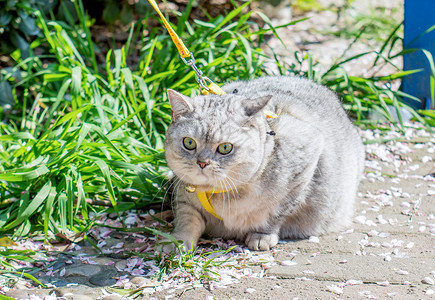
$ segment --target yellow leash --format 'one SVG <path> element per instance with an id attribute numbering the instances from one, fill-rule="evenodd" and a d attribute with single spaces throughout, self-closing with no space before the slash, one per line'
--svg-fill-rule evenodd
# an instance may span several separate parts
<path id="1" fill-rule="evenodd" d="M 174 43 L 177 48 L 179 52 L 181 57 L 184 58 L 189 57 L 190 53 L 186 46 L 185 46 L 183 42 L 172 28 L 169 23 L 165 18 L 161 11 L 160 10 L 157 4 L 154 0 L 148 0 L 149 2 L 157 12 L 161 18 Z"/>
<path id="2" fill-rule="evenodd" d="M 173 29 L 160 10 L 155 0 L 148 0 L 149 2 L 157 12 L 162 20 L 174 43 L 177 48 L 180 55 L 182 59 L 187 65 L 191 66 L 195 73 L 201 92 L 206 95 L 211 94 L 222 95 L 226 93 L 217 85 L 213 81 L 207 77 L 203 76 L 203 72 L 197 68 L 195 59 L 193 55 L 184 44 L 181 39 Z M 190 56 L 190 61 L 185 59 Z"/>

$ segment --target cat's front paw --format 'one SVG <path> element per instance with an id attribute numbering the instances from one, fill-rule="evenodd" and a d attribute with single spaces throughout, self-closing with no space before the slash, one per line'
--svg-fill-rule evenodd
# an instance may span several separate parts
<path id="1" fill-rule="evenodd" d="M 277 244 L 279 240 L 279 236 L 277 234 L 273 233 L 272 234 L 260 233 L 254 232 L 256 233 L 249 233 L 245 241 L 246 244 L 250 250 L 258 250 L 267 251 L 269 250 Z"/>
<path id="2" fill-rule="evenodd" d="M 167 254 L 172 252 L 177 253 L 177 251 L 179 251 L 178 247 L 168 240 L 164 240 L 159 244 L 154 247 L 154 248 L 156 252 L 166 253 Z"/>

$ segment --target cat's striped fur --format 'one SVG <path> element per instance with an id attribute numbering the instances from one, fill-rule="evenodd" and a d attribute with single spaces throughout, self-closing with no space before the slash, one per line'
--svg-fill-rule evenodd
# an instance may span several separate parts
<path id="1" fill-rule="evenodd" d="M 187 247 L 195 246 L 200 236 L 205 232 L 220 237 L 245 241 L 249 248 L 256 250 L 266 250 L 276 245 L 279 238 L 299 239 L 343 229 L 350 224 L 358 185 L 363 170 L 364 150 L 356 128 L 351 124 L 336 95 L 327 88 L 305 79 L 294 77 L 265 77 L 246 82 L 234 82 L 223 86 L 226 96 L 211 95 L 189 98 L 171 90 L 167 91 L 171 104 L 173 121 L 168 130 L 165 145 L 167 163 L 177 177 L 174 202 L 175 218 L 175 227 L 173 235 L 184 242 Z M 191 184 L 204 191 L 227 190 L 227 192 L 212 195 L 212 203 L 221 220 L 214 217 L 203 209 L 196 194 L 185 191 L 185 184 Z M 233 148 L 229 154 L 219 154 L 218 146 L 225 143 L 231 144 Z M 195 141 L 196 149 L 187 149 L 183 142 L 186 137 Z M 273 119 L 266 118 L 265 111 L 270 111 L 279 116 Z"/>

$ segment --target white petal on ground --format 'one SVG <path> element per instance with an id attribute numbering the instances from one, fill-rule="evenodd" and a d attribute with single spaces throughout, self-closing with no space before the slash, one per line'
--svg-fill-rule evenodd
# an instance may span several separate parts
<path id="1" fill-rule="evenodd" d="M 390 285 L 389 281 L 386 280 L 386 281 L 377 282 L 375 283 L 381 286 L 389 286 Z"/>
<path id="2" fill-rule="evenodd" d="M 349 279 L 351 280 L 347 280 L 345 284 L 348 285 L 359 285 L 363 284 L 363 281 L 359 280 Z"/>
<path id="3" fill-rule="evenodd" d="M 414 247 L 414 242 L 409 242 L 405 247 L 406 249 L 410 249 Z"/>
<path id="4" fill-rule="evenodd" d="M 428 155 L 424 156 L 423 156 L 421 160 L 424 164 L 425 163 L 429 162 L 433 160 L 431 156 L 426 156 Z"/>
<path id="5" fill-rule="evenodd" d="M 361 224 L 365 224 L 366 220 L 366 217 L 361 215 L 356 217 L 355 216 L 354 222 L 355 220 L 355 223 Z"/>
<path id="6" fill-rule="evenodd" d="M 319 243 L 320 241 L 318 237 L 316 236 L 310 236 L 308 240 L 308 242 L 315 243 Z"/>
<path id="7" fill-rule="evenodd" d="M 287 260 L 283 261 L 281 261 L 280 264 L 284 266 L 292 266 L 297 265 L 297 263 L 293 261 Z"/>
<path id="8" fill-rule="evenodd" d="M 255 292 L 256 290 L 253 288 L 249 288 L 245 290 L 245 293 L 251 294 Z"/>
<path id="9" fill-rule="evenodd" d="M 425 276 L 421 282 L 425 284 L 434 285 L 435 283 L 434 279 L 431 279 L 433 278 L 427 276 L 426 278 Z"/>
<path id="10" fill-rule="evenodd" d="M 340 287 L 336 285 L 329 285 L 331 286 L 327 286 L 328 290 L 336 294 L 341 295 L 343 292 L 343 288 Z"/>

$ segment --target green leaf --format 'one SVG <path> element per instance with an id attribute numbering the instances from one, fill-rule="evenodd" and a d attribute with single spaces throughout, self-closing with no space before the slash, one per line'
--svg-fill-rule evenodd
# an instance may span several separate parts
<path id="1" fill-rule="evenodd" d="M 93 159 L 100 169 L 102 173 L 104 178 L 111 203 L 118 215 L 118 209 L 116 197 L 114 191 L 109 168 L 107 164 L 102 160 L 97 158 Z"/>
<path id="2" fill-rule="evenodd" d="M 21 21 L 18 28 L 23 32 L 28 35 L 31 36 L 37 35 L 38 34 L 40 30 L 36 25 L 35 21 L 34 20 L 31 16 L 27 15 L 23 15 L 22 17 L 21 15 Z"/>
<path id="3" fill-rule="evenodd" d="M 134 90 L 134 84 L 133 82 L 131 70 L 128 68 L 123 68 L 122 67 L 121 72 L 124 76 L 124 79 L 127 86 L 129 90 Z"/>
<path id="4" fill-rule="evenodd" d="M 10 85 L 7 81 L 4 81 L 0 82 L 0 107 L 1 107 L 5 109 L 9 109 L 15 104 L 15 100 L 13 95 L 11 86 Z"/>
<path id="5" fill-rule="evenodd" d="M 72 119 L 77 117 L 77 115 L 81 113 L 90 109 L 93 105 L 91 104 L 85 104 L 85 105 L 65 115 L 57 121 L 56 122 L 54 126 L 58 126 Z"/>
<path id="6" fill-rule="evenodd" d="M 177 239 L 173 236 L 169 234 L 153 228 L 151 228 L 147 227 L 143 229 L 145 229 L 150 232 L 156 235 L 159 235 L 165 238 L 170 241 L 171 241 L 178 249 L 181 245 Z"/>
<path id="7" fill-rule="evenodd" d="M 37 178 L 50 172 L 48 168 L 44 165 L 42 165 L 34 169 L 33 169 L 26 171 L 21 171 L 10 172 L 0 173 L 0 180 L 3 180 L 11 182 L 22 182 L 31 180 Z"/>
<path id="8" fill-rule="evenodd" d="M 112 0 L 113 1 L 109 1 L 107 5 L 106 3 L 104 10 L 103 8 L 103 13 L 102 17 L 103 21 L 108 22 L 106 23 L 113 24 L 118 18 L 119 20 L 120 11 L 118 5 L 118 1 Z"/>
<path id="9" fill-rule="evenodd" d="M 13 133 L 9 135 L 6 135 L 0 136 L 0 141 L 15 141 L 23 139 L 26 140 L 35 140 L 34 136 L 28 132 L 16 132 L 18 133 Z"/>
<path id="10" fill-rule="evenodd" d="M 79 96 L 81 92 L 81 84 L 82 70 L 80 66 L 76 66 L 78 67 L 74 67 L 71 71 L 71 80 L 72 78 L 71 85 L 71 93 L 74 95 Z"/>
<path id="11" fill-rule="evenodd" d="M 402 78 L 411 74 L 417 73 L 422 71 L 424 69 L 418 69 L 414 70 L 410 70 L 397 72 L 393 74 L 385 76 L 377 77 L 373 79 L 376 81 L 382 81 L 393 80 L 397 79 Z"/>
<path id="12" fill-rule="evenodd" d="M 45 288 L 46 286 L 33 276 L 32 275 L 27 273 L 14 271 L 4 270 L 0 270 L 0 274 L 14 274 L 22 276 L 34 281 L 35 282 L 40 285 L 41 285 L 41 287 Z M 4 297 L 7 299 L 10 297 Z"/>
<path id="13" fill-rule="evenodd" d="M 124 2 L 120 13 L 120 19 L 123 24 L 127 24 L 131 22 L 132 21 L 134 16 L 133 11 L 133 10 L 130 4 L 126 2 Z"/>
<path id="14" fill-rule="evenodd" d="M 35 212 L 47 198 L 51 190 L 51 181 L 48 181 L 41 189 L 38 193 L 32 200 L 22 213 L 12 222 L 0 229 L 2 231 L 6 231 L 20 224 L 34 214 Z"/>
<path id="15" fill-rule="evenodd" d="M 0 294 L 0 300 L 15 300 L 15 298 L 13 298 L 6 296 Z"/>
<path id="16" fill-rule="evenodd" d="M 418 112 L 421 114 L 435 119 L 435 110 L 419 110 Z"/>
<path id="17" fill-rule="evenodd" d="M 47 241 L 47 237 L 49 221 L 53 211 L 53 206 L 54 200 L 57 194 L 56 191 L 55 187 L 51 187 L 46 202 L 45 207 L 44 226 L 44 240 Z"/>
<path id="18" fill-rule="evenodd" d="M 250 0 L 246 2 L 242 4 L 242 5 L 231 11 L 225 17 L 215 28 L 212 33 L 216 32 L 232 19 L 238 15 L 239 14 L 240 14 L 243 9 L 244 8 L 250 4 L 254 0 Z"/>
<path id="19" fill-rule="evenodd" d="M 11 30 L 9 34 L 10 39 L 12 43 L 16 48 L 20 49 L 22 58 L 26 58 L 29 57 L 30 53 L 29 54 L 30 45 L 27 41 L 22 35 L 21 33 L 16 30 Z"/>
<path id="20" fill-rule="evenodd" d="M 12 19 L 12 14 L 4 10 L 0 10 L 0 26 L 4 27 L 9 24 L 9 23 Z"/>
<path id="21" fill-rule="evenodd" d="M 422 50 L 426 57 L 429 63 L 430 67 L 430 86 L 431 98 L 432 106 L 435 106 L 435 63 L 432 55 L 431 52 L 428 51 L 424 49 Z"/>

